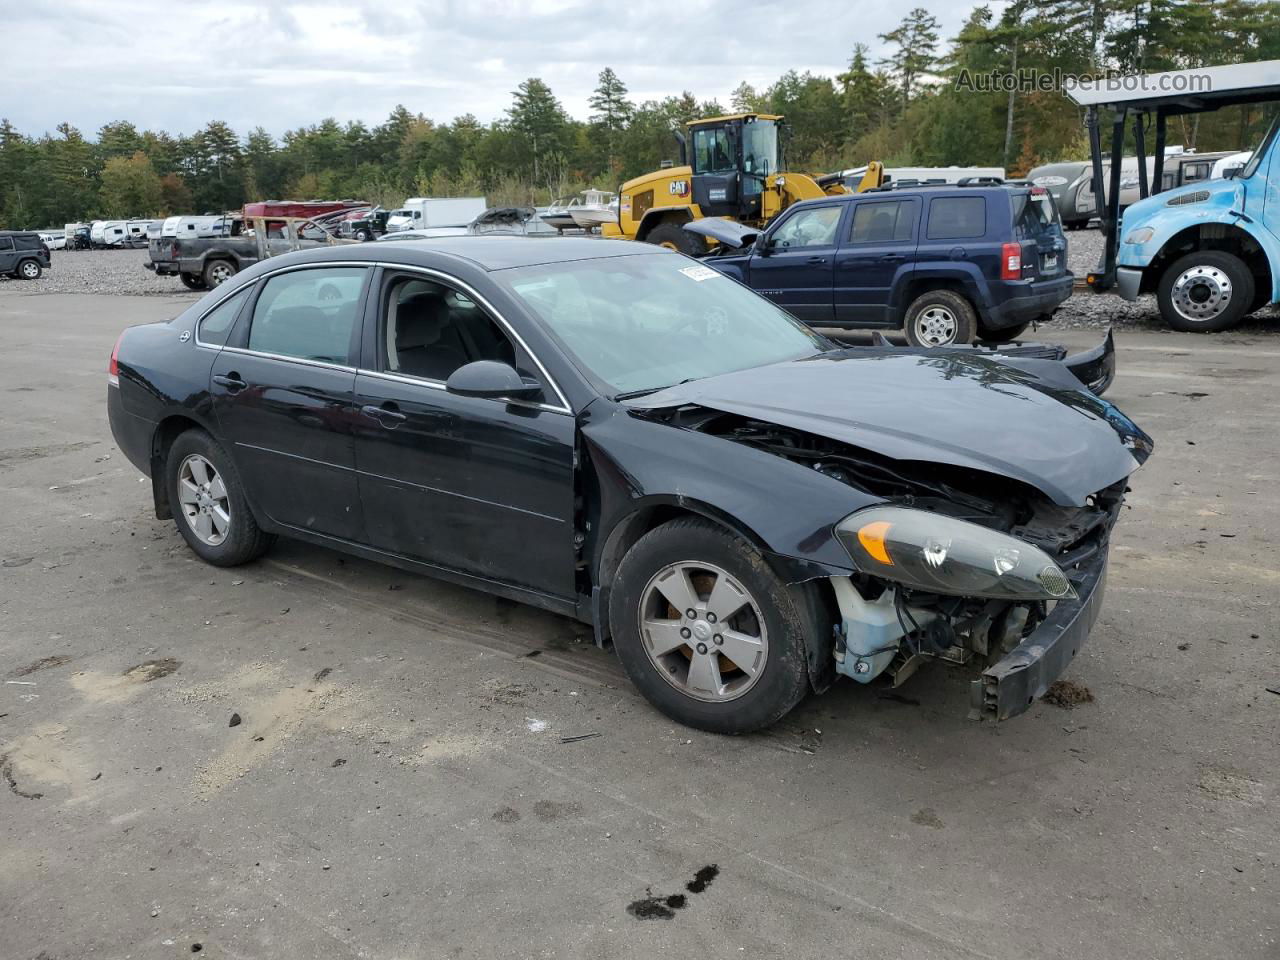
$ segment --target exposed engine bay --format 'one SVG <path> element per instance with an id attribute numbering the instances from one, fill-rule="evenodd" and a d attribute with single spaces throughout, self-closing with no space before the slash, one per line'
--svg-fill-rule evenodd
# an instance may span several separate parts
<path id="1" fill-rule="evenodd" d="M 1092 495 L 1082 507 L 1058 505 L 1032 486 L 991 473 L 935 462 L 899 461 L 836 440 L 750 418 L 693 405 L 651 413 L 675 426 L 721 437 L 795 462 L 890 503 L 947 516 L 1006 534 L 1044 550 L 1073 581 L 1093 561 L 1105 558 L 1109 534 L 1119 514 L 1127 487 L 1125 479 Z M 861 573 L 848 577 L 831 577 L 841 615 L 832 647 L 838 671 L 864 683 L 885 672 L 899 685 L 928 657 L 985 667 L 1002 658 L 1043 622 L 1056 601 L 1023 602 L 925 592 Z"/>

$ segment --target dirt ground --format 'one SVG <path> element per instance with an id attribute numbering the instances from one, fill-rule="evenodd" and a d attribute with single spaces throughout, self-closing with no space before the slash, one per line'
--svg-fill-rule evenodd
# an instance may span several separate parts
<path id="1" fill-rule="evenodd" d="M 1276 481 L 1280 473 L 1280 336 L 1253 333 L 1204 337 L 1124 330 L 1113 400 L 1157 439 L 1156 455 L 1138 474 L 1116 538 L 1108 597 L 1098 627 L 1066 677 L 1093 697 L 1067 696 L 998 727 L 966 721 L 966 678 L 940 667 L 924 670 L 896 693 L 844 682 L 763 735 L 725 739 L 677 727 L 646 706 L 581 624 L 448 585 L 286 541 L 255 565 L 227 571 L 197 563 L 172 526 L 149 515 L 149 487 L 113 445 L 105 418 L 105 362 L 120 327 L 172 315 L 191 298 L 25 294 L 9 284 L 0 300 L 0 756 L 0 957 L 217 958 L 619 957 L 1140 958 L 1280 957 L 1280 822 L 1277 799 L 1280 693 Z M 1098 332 L 1044 328 L 1040 336 L 1084 347 Z"/>

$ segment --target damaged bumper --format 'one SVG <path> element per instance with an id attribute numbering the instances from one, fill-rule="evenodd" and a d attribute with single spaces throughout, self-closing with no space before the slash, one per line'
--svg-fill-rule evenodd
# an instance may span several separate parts
<path id="1" fill-rule="evenodd" d="M 1082 647 L 1100 613 L 1105 587 L 1107 560 L 1104 552 L 1095 564 L 1083 570 L 1080 578 L 1072 578 L 1078 594 L 1078 599 L 1058 603 L 1041 624 L 1002 659 L 986 670 L 970 687 L 970 719 L 997 721 L 1008 719 L 1026 711 L 1065 670 Z"/>

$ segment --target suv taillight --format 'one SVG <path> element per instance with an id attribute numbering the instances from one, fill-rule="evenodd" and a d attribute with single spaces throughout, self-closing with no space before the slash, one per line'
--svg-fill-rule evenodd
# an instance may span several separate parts
<path id="1" fill-rule="evenodd" d="M 108 380 L 110 384 L 118 386 L 118 353 L 120 345 L 124 335 L 124 331 L 122 331 L 114 345 L 110 356 L 108 368 Z"/>
<path id="2" fill-rule="evenodd" d="M 1022 249 L 1020 243 L 1004 243 L 1002 247 L 1001 268 L 1001 280 L 1020 280 L 1022 275 Z"/>

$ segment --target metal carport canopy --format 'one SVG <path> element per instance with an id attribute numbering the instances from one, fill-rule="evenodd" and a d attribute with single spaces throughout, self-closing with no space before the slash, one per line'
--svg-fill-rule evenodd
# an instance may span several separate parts
<path id="1" fill-rule="evenodd" d="M 1150 74 L 1063 81 L 1063 92 L 1081 107 L 1122 107 L 1131 110 L 1158 110 L 1167 115 L 1202 112 L 1230 105 L 1280 99 L 1280 59 Z"/>

